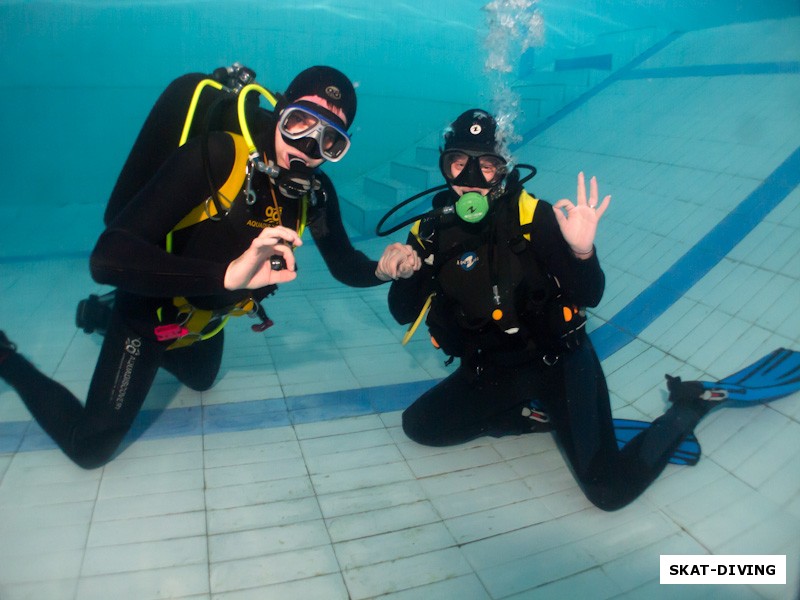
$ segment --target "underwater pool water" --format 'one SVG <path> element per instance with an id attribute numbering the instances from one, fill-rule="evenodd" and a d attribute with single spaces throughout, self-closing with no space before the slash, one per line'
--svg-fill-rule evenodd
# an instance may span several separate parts
<path id="1" fill-rule="evenodd" d="M 84 398 L 101 339 L 74 329 L 76 301 L 104 289 L 90 280 L 86 260 L 100 230 L 105 199 L 151 102 L 175 75 L 239 61 L 252 65 L 265 85 L 280 89 L 305 65 L 328 62 L 348 73 L 358 84 L 359 108 L 352 150 L 341 163 L 325 167 L 343 198 L 351 236 L 358 248 L 376 257 L 387 241 L 371 234 L 375 221 L 395 201 L 438 182 L 435 164 L 441 127 L 466 107 L 491 105 L 512 117 L 514 157 L 539 169 L 527 188 L 549 201 L 574 194 L 576 172 L 598 175 L 601 191 L 613 197 L 596 242 L 608 285 L 602 304 L 590 313 L 589 326 L 609 382 L 615 416 L 652 421 L 665 408 L 664 372 L 691 378 L 721 378 L 778 346 L 800 350 L 800 105 L 800 9 L 795 2 L 713 2 L 702 9 L 690 2 L 504 2 L 371 3 L 353 2 L 116 2 L 1 2 L 6 80 L 2 88 L 3 166 L 0 326 L 38 366 Z M 6 383 L 0 387 L 0 599 L 122 597 L 126 598 L 544 598 L 582 595 L 587 598 L 697 597 L 796 598 L 800 585 L 800 422 L 798 394 L 768 404 L 719 409 L 696 430 L 704 453 L 697 467 L 670 467 L 638 501 L 617 513 L 602 513 L 586 502 L 549 435 L 483 439 L 453 448 L 425 448 L 408 441 L 400 427 L 400 411 L 435 381 L 451 372 L 420 331 L 407 346 L 386 307 L 386 287 L 352 290 L 333 281 L 311 242 L 298 251 L 303 276 L 268 301 L 275 328 L 255 335 L 244 322 L 231 323 L 221 378 L 208 392 L 191 392 L 161 373 L 123 453 L 101 470 L 81 471 L 56 450 Z M 659 586 L 660 554 L 786 555 L 786 586 Z M 503 9 L 526 31 L 502 49 L 488 19 Z"/>

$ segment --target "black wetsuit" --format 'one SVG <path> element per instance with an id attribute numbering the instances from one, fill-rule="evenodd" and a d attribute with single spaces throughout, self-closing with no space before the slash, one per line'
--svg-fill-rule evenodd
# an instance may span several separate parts
<path id="1" fill-rule="evenodd" d="M 403 429 L 410 438 L 425 445 L 442 446 L 462 443 L 483 435 L 514 435 L 536 431 L 536 423 L 521 414 L 533 399 L 548 411 L 556 438 L 587 498 L 603 510 L 615 510 L 634 500 L 661 472 L 675 449 L 703 415 L 677 403 L 621 451 L 617 447 L 607 386 L 598 358 L 584 331 L 571 334 L 568 348 L 558 341 L 560 332 L 552 324 L 563 303 L 591 307 L 600 303 L 605 281 L 596 254 L 584 261 L 575 257 L 562 236 L 550 204 L 539 200 L 530 228 L 530 243 L 521 243 L 514 219 L 518 219 L 518 190 L 497 200 L 488 217 L 475 226 L 456 219 L 433 228 L 433 235 L 421 230 L 422 242 L 412 234 L 408 241 L 424 259 L 434 256 L 434 265 L 426 264 L 413 278 L 393 282 L 389 295 L 390 311 L 400 324 L 413 322 L 430 292 L 437 292 L 428 319 L 431 332 L 443 349 L 462 358 L 456 371 L 417 399 L 403 414 Z M 490 316 L 492 271 L 471 266 L 497 260 L 494 276 L 506 301 L 500 307 L 513 316 L 495 325 Z M 434 199 L 434 207 L 455 202 L 454 193 L 446 190 Z M 477 262 L 464 258 L 479 245 Z M 483 304 L 486 317 L 481 320 L 477 311 Z M 454 283 L 462 288 L 460 294 L 453 294 Z M 488 255 L 487 245 L 494 248 L 494 256 Z"/>
<path id="2" fill-rule="evenodd" d="M 175 151 L 190 94 L 201 76 L 191 75 L 176 80 L 159 99 L 146 123 L 119 178 L 106 213 L 106 227 L 91 256 L 91 272 L 96 281 L 118 288 L 110 321 L 84 407 L 67 389 L 44 375 L 20 355 L 14 353 L 0 364 L 0 375 L 16 389 L 39 424 L 74 462 L 85 468 L 99 467 L 111 458 L 139 412 L 159 367 L 164 367 L 191 389 L 206 390 L 213 384 L 219 370 L 225 331 L 190 346 L 166 351 L 170 342 L 157 341 L 153 328 L 159 325 L 158 308 L 170 309 L 173 297 L 184 296 L 196 307 L 204 309 L 224 308 L 252 294 L 258 301 L 274 291 L 274 286 L 252 291 L 227 291 L 222 284 L 228 264 L 243 253 L 269 222 L 277 202 L 282 225 L 297 228 L 301 201 L 283 197 L 264 174 L 256 179 L 257 201 L 251 207 L 240 196 L 222 220 L 208 219 L 175 233 L 172 253 L 165 251 L 165 238 L 174 226 L 209 195 L 210 186 L 219 187 L 235 167 L 233 137 L 223 131 L 211 131 L 207 141 L 211 183 L 204 168 L 202 136 L 197 136 Z M 374 273 L 378 264 L 353 248 L 343 226 L 335 189 L 323 172 L 316 173 L 322 187 L 308 208 L 307 225 L 332 275 L 347 286 L 362 287 L 381 284 Z M 250 126 L 260 149 L 273 156 L 274 123 L 271 113 L 261 110 Z M 297 259 L 302 272 L 302 248 Z"/>

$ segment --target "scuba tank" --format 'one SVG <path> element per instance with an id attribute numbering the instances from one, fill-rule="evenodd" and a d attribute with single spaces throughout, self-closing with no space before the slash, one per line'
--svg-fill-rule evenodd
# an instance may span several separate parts
<path id="1" fill-rule="evenodd" d="M 255 83 L 255 72 L 235 62 L 233 66 L 217 68 L 211 75 L 200 73 L 190 73 L 177 78 L 166 87 L 154 104 L 141 128 L 111 193 L 104 216 L 106 227 L 152 178 L 176 148 L 198 135 L 206 135 L 210 131 L 228 131 L 245 136 L 249 147 L 254 147 L 249 131 L 264 119 L 266 111 L 259 108 L 256 94 L 250 93 L 256 91 L 274 105 L 275 96 Z"/>

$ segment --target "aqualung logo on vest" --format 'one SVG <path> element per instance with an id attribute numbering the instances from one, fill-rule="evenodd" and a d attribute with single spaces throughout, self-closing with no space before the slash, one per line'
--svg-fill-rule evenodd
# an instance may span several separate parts
<path id="1" fill-rule="evenodd" d="M 263 229 L 269 227 L 273 227 L 281 225 L 282 223 L 281 219 L 283 207 L 267 206 L 265 210 L 265 219 L 262 221 L 258 221 L 251 219 L 247 220 L 247 225 L 251 227 Z"/>
<path id="2" fill-rule="evenodd" d="M 457 260 L 457 264 L 465 271 L 471 271 L 476 265 L 478 261 L 478 255 L 474 252 L 466 252 Z"/>
<path id="3" fill-rule="evenodd" d="M 272 226 L 276 226 L 281 224 L 281 218 L 283 207 L 267 206 L 265 210 L 265 221 Z"/>

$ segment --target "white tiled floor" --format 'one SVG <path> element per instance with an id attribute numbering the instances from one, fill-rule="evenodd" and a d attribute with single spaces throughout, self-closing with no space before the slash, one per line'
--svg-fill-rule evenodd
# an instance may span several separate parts
<path id="1" fill-rule="evenodd" d="M 269 301 L 268 312 L 278 325 L 265 334 L 253 334 L 244 320 L 229 325 L 225 362 L 219 383 L 207 393 L 190 392 L 161 374 L 146 404 L 152 425 L 105 468 L 86 472 L 72 465 L 31 424 L 27 411 L 4 383 L 0 388 L 0 595 L 2 599 L 298 598 L 487 599 L 534 598 L 797 598 L 800 579 L 800 394 L 765 405 L 720 409 L 697 429 L 705 456 L 696 467 L 669 467 L 641 499 L 614 514 L 597 511 L 580 493 L 549 435 L 483 440 L 453 448 L 425 448 L 407 440 L 399 427 L 399 409 L 434 379 L 449 372 L 421 334 L 405 348 L 385 306 L 386 289 L 353 290 L 332 282 L 311 244 L 301 250 L 303 277 Z M 613 317 L 706 234 L 800 146 L 800 73 L 705 76 L 702 71 L 688 76 L 621 78 L 517 152 L 540 169 L 530 189 L 550 200 L 573 194 L 575 172 L 581 168 L 600 177 L 601 190 L 615 196 L 597 243 L 609 279 L 607 297 L 591 318 L 594 330 Z M 652 419 L 665 408 L 664 372 L 706 378 L 724 376 L 778 346 L 800 349 L 800 189 L 795 188 L 704 277 L 625 347 L 603 360 L 617 415 Z M 75 302 L 96 288 L 86 273 L 85 259 L 55 258 L 49 261 L 7 261 L 0 272 L 2 327 L 41 368 L 83 397 L 99 341 L 73 329 Z M 800 61 L 799 21 L 744 25 L 683 35 L 641 68 Z M 787 586 L 659 586 L 659 554 L 787 554 Z M 385 241 L 369 239 L 357 244 L 375 257 Z"/>

